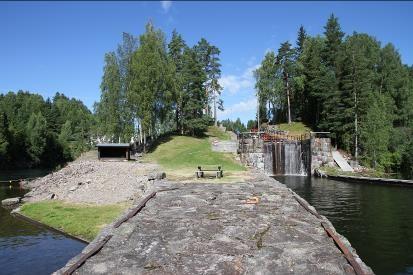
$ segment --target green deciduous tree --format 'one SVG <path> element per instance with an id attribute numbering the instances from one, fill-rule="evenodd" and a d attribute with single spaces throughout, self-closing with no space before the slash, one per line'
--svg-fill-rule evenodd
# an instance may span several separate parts
<path id="1" fill-rule="evenodd" d="M 277 114 L 283 113 L 285 109 L 286 101 L 284 85 L 282 78 L 281 70 L 278 61 L 277 57 L 274 52 L 270 51 L 266 53 L 260 67 L 255 71 L 256 83 L 256 88 L 258 92 L 259 104 L 262 110 L 260 116 L 261 121 L 264 119 L 270 121 L 275 122 L 277 118 Z M 262 109 L 263 107 L 267 106 L 268 103 L 268 108 Z"/>
<path id="2" fill-rule="evenodd" d="M 26 130 L 27 132 L 28 144 L 30 145 L 29 152 L 30 156 L 34 162 L 36 164 L 40 163 L 42 155 L 46 148 L 46 144 L 47 124 L 46 120 L 40 112 L 36 113 L 32 113 L 29 119 Z"/>
<path id="3" fill-rule="evenodd" d="M 140 45 L 132 57 L 130 65 L 130 85 L 127 91 L 127 98 L 133 114 L 139 121 L 143 132 L 144 144 L 147 136 L 154 137 L 157 135 L 155 124 L 164 122 L 168 112 L 171 108 L 171 102 L 173 87 L 173 68 L 167 57 L 164 35 L 160 30 L 155 29 L 151 22 L 146 25 L 146 32 L 139 37 Z"/>
<path id="4" fill-rule="evenodd" d="M 95 105 L 95 111 L 97 118 L 99 127 L 98 129 L 98 133 L 108 138 L 108 141 L 114 142 L 112 141 L 118 142 L 122 134 L 122 113 L 124 109 L 122 107 L 122 102 L 121 87 L 122 85 L 119 65 L 116 56 L 114 52 L 111 52 L 105 55 L 105 63 L 104 72 L 101 85 L 101 98 L 100 103 Z"/>
<path id="5" fill-rule="evenodd" d="M 364 158 L 370 166 L 377 168 L 377 166 L 385 164 L 385 157 L 388 152 L 388 147 L 392 124 L 392 119 L 390 119 L 389 106 L 392 102 L 386 96 L 380 95 L 376 95 L 371 101 L 364 118 L 361 122 L 361 142 L 363 150 L 363 154 Z"/>

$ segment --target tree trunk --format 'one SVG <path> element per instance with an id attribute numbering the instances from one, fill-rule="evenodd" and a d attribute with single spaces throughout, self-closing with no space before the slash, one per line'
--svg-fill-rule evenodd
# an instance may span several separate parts
<path id="1" fill-rule="evenodd" d="M 259 133 L 260 130 L 260 111 L 259 96 L 257 92 L 257 129 Z"/>
<path id="2" fill-rule="evenodd" d="M 179 132 L 179 113 L 178 106 L 177 104 L 175 116 L 176 124 L 176 131 Z"/>
<path id="3" fill-rule="evenodd" d="M 357 105 L 357 90 L 356 90 L 354 78 L 356 74 L 355 65 L 355 61 L 354 52 L 352 56 L 353 62 L 353 85 L 354 101 L 354 105 L 355 121 L 354 119 L 355 127 L 355 159 L 357 162 L 358 158 L 358 119 L 357 110 L 358 112 Z"/>
<path id="4" fill-rule="evenodd" d="M 357 112 L 355 112 L 355 158 L 357 162 L 358 159 L 358 121 Z"/>
<path id="5" fill-rule="evenodd" d="M 217 126 L 217 111 L 216 102 L 217 104 L 216 99 L 216 92 L 214 92 L 214 125 Z"/>
<path id="6" fill-rule="evenodd" d="M 291 124 L 291 119 L 290 102 L 290 92 L 289 87 L 288 74 L 286 74 L 286 84 L 287 100 L 288 116 L 288 124 Z"/>
<path id="7" fill-rule="evenodd" d="M 147 133 L 143 132 L 143 152 L 146 153 L 146 134 Z"/>
<path id="8" fill-rule="evenodd" d="M 207 117 L 210 115 L 209 112 L 209 92 L 207 87 L 205 90 L 206 92 L 206 96 L 207 100 L 205 108 L 205 113 Z"/>
<path id="9" fill-rule="evenodd" d="M 139 129 L 139 134 L 140 144 L 144 143 L 143 142 L 143 135 L 142 126 L 140 122 L 140 119 L 138 119 L 139 127 L 138 125 Z"/>

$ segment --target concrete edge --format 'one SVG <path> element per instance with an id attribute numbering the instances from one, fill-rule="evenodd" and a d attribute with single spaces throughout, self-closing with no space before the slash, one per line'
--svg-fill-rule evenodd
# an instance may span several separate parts
<path id="1" fill-rule="evenodd" d="M 353 176 L 344 176 L 340 175 L 336 176 L 330 175 L 327 174 L 327 177 L 334 180 L 337 180 L 356 183 L 375 184 L 391 186 L 396 186 L 413 187 L 413 180 L 390 179 L 382 178 L 365 177 Z"/>

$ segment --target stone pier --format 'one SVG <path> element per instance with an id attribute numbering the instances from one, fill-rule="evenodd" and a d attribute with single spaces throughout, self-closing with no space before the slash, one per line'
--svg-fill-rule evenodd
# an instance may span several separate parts
<path id="1" fill-rule="evenodd" d="M 85 254 L 107 235 L 114 235 L 100 251 L 88 259 L 74 274 L 354 274 L 354 270 L 339 249 L 321 226 L 322 221 L 334 229 L 325 217 L 317 218 L 294 199 L 295 193 L 277 181 L 257 173 L 254 180 L 248 183 L 217 184 L 213 183 L 177 183 L 157 180 L 147 194 L 158 190 L 155 197 L 151 198 L 143 209 L 133 217 L 115 229 L 113 224 L 105 228 L 101 233 L 84 251 Z M 340 236 L 366 274 L 373 272 L 362 262 L 345 238 Z M 56 274 L 61 274 L 82 256 L 78 255 Z"/>

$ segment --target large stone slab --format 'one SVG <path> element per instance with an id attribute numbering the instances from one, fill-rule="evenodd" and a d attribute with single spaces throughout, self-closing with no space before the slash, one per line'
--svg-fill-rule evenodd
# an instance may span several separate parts
<path id="1" fill-rule="evenodd" d="M 295 194 L 279 182 L 265 177 L 257 176 L 256 181 L 249 183 L 219 184 L 205 183 L 182 184 L 165 182 L 157 182 L 152 189 L 169 189 L 169 191 L 158 192 L 155 197 L 148 201 L 142 211 L 116 229 L 109 225 L 99 237 L 86 248 L 84 252 L 90 251 L 99 240 L 109 234 L 114 235 L 100 252 L 86 261 L 75 274 L 354 274 L 353 270 L 332 240 L 320 225 L 320 220 L 306 210 L 293 198 Z M 59 275 L 81 256 L 77 256 L 69 262 L 66 267 L 58 271 Z M 356 260 L 362 263 L 353 249 Z M 371 272 L 364 264 L 364 270 Z M 333 227 L 324 217 L 326 223 Z"/>
<path id="2" fill-rule="evenodd" d="M 2 206 L 8 206 L 6 207 L 13 206 L 19 204 L 21 199 L 20 197 L 15 197 L 17 198 L 11 198 L 5 199 L 1 201 Z"/>

